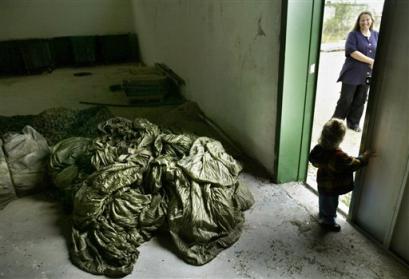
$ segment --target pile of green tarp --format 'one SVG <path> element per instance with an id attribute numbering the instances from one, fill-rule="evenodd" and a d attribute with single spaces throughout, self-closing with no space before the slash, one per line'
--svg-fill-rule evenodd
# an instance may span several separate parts
<path id="1" fill-rule="evenodd" d="M 100 135 L 94 138 L 74 137 L 59 142 L 53 148 L 50 160 L 50 172 L 54 183 L 66 200 L 73 205 L 72 247 L 70 253 L 72 262 L 82 269 L 95 274 L 104 274 L 108 276 L 124 276 L 130 273 L 138 256 L 138 247 L 161 230 L 169 233 L 179 255 L 190 264 L 201 265 L 210 261 L 222 250 L 233 244 L 240 236 L 244 220 L 243 211 L 251 207 L 254 201 L 246 186 L 239 183 L 238 176 L 242 168 L 232 157 L 225 152 L 220 142 L 209 138 L 185 134 L 174 134 L 143 119 L 128 120 L 123 118 L 114 118 L 99 124 Z"/>

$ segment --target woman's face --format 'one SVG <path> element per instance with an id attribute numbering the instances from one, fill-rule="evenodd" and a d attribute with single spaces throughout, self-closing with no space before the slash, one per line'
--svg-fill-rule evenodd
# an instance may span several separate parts
<path id="1" fill-rule="evenodd" d="M 370 15 L 366 14 L 362 14 L 360 17 L 359 21 L 359 25 L 361 30 L 368 30 L 372 24 L 372 19 Z"/>

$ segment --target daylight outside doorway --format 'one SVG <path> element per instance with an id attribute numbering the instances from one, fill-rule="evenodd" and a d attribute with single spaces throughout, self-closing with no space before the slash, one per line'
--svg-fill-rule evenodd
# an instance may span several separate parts
<path id="1" fill-rule="evenodd" d="M 315 108 L 310 150 L 314 147 L 318 140 L 324 123 L 332 117 L 341 91 L 341 83 L 337 83 L 338 76 L 345 59 L 344 49 L 346 37 L 353 27 L 359 13 L 363 11 L 370 11 L 374 17 L 374 30 L 379 30 L 384 0 L 359 0 L 353 1 L 331 0 L 333 1 L 326 0 L 323 17 L 323 22 L 319 68 L 315 101 Z M 354 156 L 358 156 L 362 134 L 348 129 L 343 142 L 340 147 L 348 154 Z M 317 169 L 309 163 L 308 167 L 307 184 L 313 191 L 317 191 L 316 176 Z M 340 201 L 339 208 L 343 213 L 347 214 L 351 197 L 351 193 L 340 196 Z M 362 127 L 364 122 L 364 117 L 366 113 L 366 106 L 359 126 Z"/>

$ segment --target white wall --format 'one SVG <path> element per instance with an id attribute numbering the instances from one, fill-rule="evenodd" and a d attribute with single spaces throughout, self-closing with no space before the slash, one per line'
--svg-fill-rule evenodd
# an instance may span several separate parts
<path id="1" fill-rule="evenodd" d="M 134 29 L 132 19 L 131 5 L 130 0 L 0 0 L 0 40 L 28 38 L 47 38 L 61 36 L 112 34 L 133 32 Z"/>
<path id="2" fill-rule="evenodd" d="M 207 116 L 215 122 L 237 143 L 250 155 L 264 165 L 271 173 L 273 172 L 277 101 L 277 92 L 279 57 L 279 41 L 281 1 L 263 0 L 248 1 L 244 0 L 133 0 L 133 10 L 136 32 L 139 38 L 142 59 L 146 63 L 162 62 L 166 64 L 187 81 L 185 94 L 188 99 L 197 102 Z"/>

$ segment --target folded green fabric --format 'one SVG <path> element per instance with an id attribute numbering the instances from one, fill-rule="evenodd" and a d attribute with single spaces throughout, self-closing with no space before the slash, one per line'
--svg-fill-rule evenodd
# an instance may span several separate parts
<path id="1" fill-rule="evenodd" d="M 244 221 L 243 211 L 251 207 L 254 202 L 252 195 L 245 185 L 240 184 L 238 177 L 242 169 L 241 165 L 225 152 L 220 142 L 209 138 L 186 134 L 177 135 L 164 130 L 144 119 L 130 120 L 118 117 L 99 124 L 100 135 L 94 139 L 70 138 L 59 143 L 54 147 L 50 162 L 54 184 L 66 193 L 71 193 L 73 208 L 73 221 L 71 257 L 74 264 L 91 273 L 117 277 L 124 276 L 132 272 L 133 266 L 138 257 L 138 247 L 157 233 L 160 229 L 168 232 L 175 244 L 179 255 L 188 263 L 198 265 L 204 264 L 216 257 L 219 252 L 233 244 L 240 236 Z"/>

